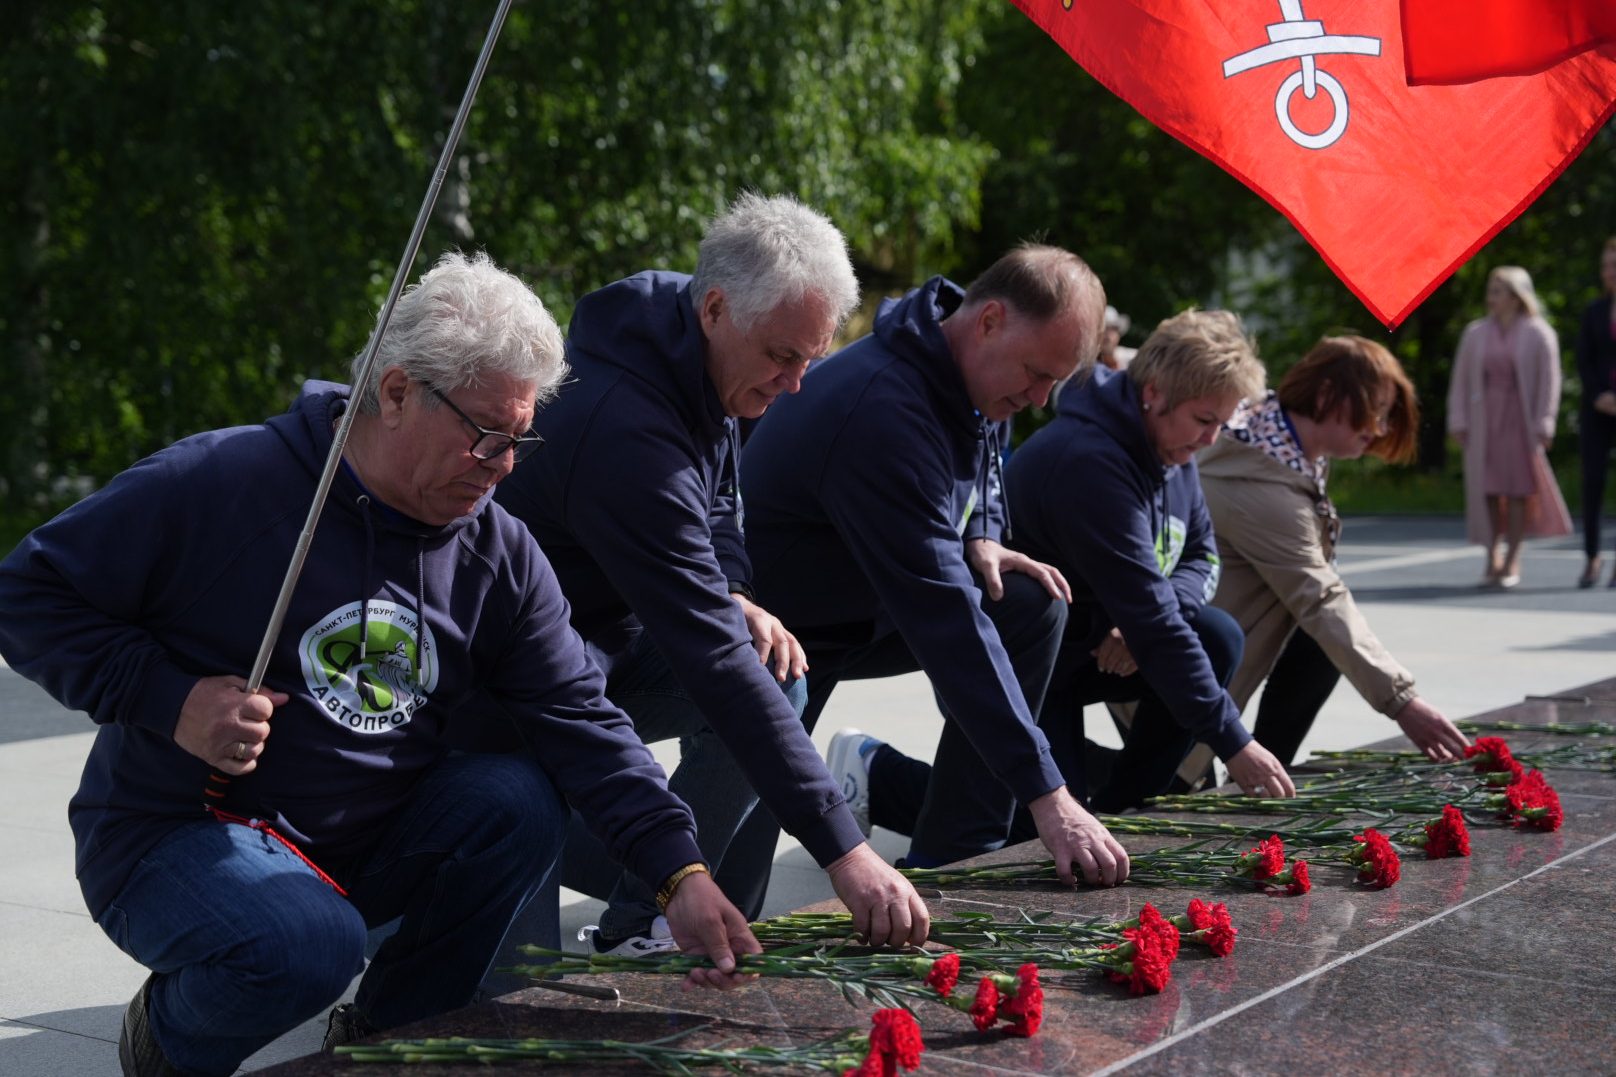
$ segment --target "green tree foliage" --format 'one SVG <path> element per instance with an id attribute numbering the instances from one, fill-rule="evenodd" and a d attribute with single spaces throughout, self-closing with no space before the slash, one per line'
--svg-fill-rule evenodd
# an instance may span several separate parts
<path id="1" fill-rule="evenodd" d="M 1095 83 L 1011 5 L 994 0 L 646 0 L 631 5 L 517 3 L 499 45 L 416 268 L 447 247 L 481 247 L 528 279 L 564 321 L 577 295 L 646 266 L 689 267 L 704 219 L 741 187 L 793 193 L 828 212 L 848 235 L 867 288 L 893 292 L 937 271 L 965 281 L 1013 242 L 1036 234 L 1084 253 L 1135 323 L 1134 344 L 1160 318 L 1189 303 L 1232 305 L 1248 316 L 1276 375 L 1322 333 L 1346 328 L 1382 336 L 1410 365 L 1428 409 L 1425 461 L 1441 462 L 1441 398 L 1458 329 L 1478 312 L 1485 268 L 1508 261 L 1531 268 L 1567 345 L 1593 286 L 1599 242 L 1616 227 L 1616 137 L 1606 130 L 1560 182 L 1392 334 L 1385 334 L 1281 217 L 1241 185 L 1153 127 Z M 436 0 L 273 0 L 238 6 L 187 0 L 16 0 L 0 61 L 0 348 L 8 390 L 0 395 L 0 496 L 7 516 L 33 519 L 179 436 L 279 411 L 306 376 L 342 377 L 373 323 L 494 5 Z"/>
<path id="2" fill-rule="evenodd" d="M 143 0 L 22 3 L 0 54 L 0 204 L 7 246 L 0 263 L 0 328 L 9 379 L 0 401 L 0 476 L 9 513 L 41 512 L 72 497 L 75 477 L 100 482 L 142 455 L 194 430 L 255 420 L 284 406 L 305 376 L 341 377 L 372 325 L 495 5 L 418 0 L 280 0 L 248 5 Z M 425 241 L 423 260 L 450 246 L 480 246 L 525 276 L 564 320 L 579 294 L 645 266 L 690 266 L 703 219 L 741 187 L 792 193 L 829 211 L 848 234 L 866 271 L 902 280 L 949 265 L 956 238 L 974 229 L 990 144 L 964 133 L 954 101 L 985 1 L 656 0 L 628 5 L 519 3 L 513 10 Z"/>

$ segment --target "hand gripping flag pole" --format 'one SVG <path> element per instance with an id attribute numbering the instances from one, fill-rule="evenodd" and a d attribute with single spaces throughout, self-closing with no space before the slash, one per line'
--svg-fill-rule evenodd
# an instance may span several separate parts
<path id="1" fill-rule="evenodd" d="M 387 296 L 365 350 L 355 385 L 368 384 L 385 329 L 415 260 L 475 98 L 513 1 L 500 0 L 481 50 L 445 142 Z M 340 419 L 304 525 L 293 552 L 244 691 L 251 695 L 261 688 L 274 646 L 284 623 L 291 598 L 309 552 L 317 525 L 343 454 L 357 408 L 349 406 Z M 230 779 L 216 773 L 210 778 L 208 794 L 226 785 Z"/>

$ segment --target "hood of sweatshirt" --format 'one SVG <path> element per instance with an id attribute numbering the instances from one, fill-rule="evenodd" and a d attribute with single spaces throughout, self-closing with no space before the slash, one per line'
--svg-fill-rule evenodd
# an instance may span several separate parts
<path id="1" fill-rule="evenodd" d="M 873 334 L 891 352 L 920 372 L 941 405 L 940 412 L 944 420 L 964 432 L 975 434 L 985 425 L 971 401 L 962 375 L 944 335 L 941 323 L 962 305 L 965 290 L 943 277 L 937 275 L 918 288 L 900 297 L 883 300 L 875 315 Z"/>
<path id="2" fill-rule="evenodd" d="M 1163 483 L 1176 468 L 1163 466 L 1145 430 L 1138 388 L 1126 373 L 1097 366 L 1083 385 L 1069 387 L 1059 398 L 1057 414 L 1095 425 L 1118 444 L 1141 474 L 1149 478 L 1154 486 Z"/>
<path id="3" fill-rule="evenodd" d="M 627 375 L 646 383 L 663 397 L 692 431 L 714 437 L 722 433 L 728 420 L 706 368 L 707 348 L 690 292 L 689 275 L 655 270 L 641 272 L 588 294 L 578 303 L 568 330 L 568 355 L 580 356 L 623 370 Z"/>

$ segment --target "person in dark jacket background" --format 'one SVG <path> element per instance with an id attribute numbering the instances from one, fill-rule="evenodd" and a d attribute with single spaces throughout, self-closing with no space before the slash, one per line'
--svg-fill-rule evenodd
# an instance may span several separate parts
<path id="1" fill-rule="evenodd" d="M 801 723 L 805 661 L 799 642 L 753 596 L 736 475 L 739 419 L 756 419 L 778 396 L 795 392 L 809 363 L 826 352 L 837 327 L 859 300 L 842 235 L 823 216 L 789 198 L 745 194 L 707 226 L 693 275 L 647 271 L 592 292 L 577 304 L 566 344 L 573 377 L 534 424 L 547 443 L 499 489 L 499 502 L 528 525 L 553 563 L 572 609 L 572 620 L 607 675 L 607 697 L 628 712 L 646 743 L 679 736 L 682 754 L 670 787 L 692 807 L 701 848 L 750 917 L 759 914 L 761 886 L 724 867 L 726 848 L 762 793 L 772 812 L 826 870 L 861 933 L 877 944 L 923 943 L 929 922 L 924 905 L 907 881 L 870 849 Z M 600 951 L 641 954 L 668 946 L 651 887 L 619 867 L 576 823 L 563 866 L 566 885 L 610 900 L 593 940 Z"/>
<path id="2" fill-rule="evenodd" d="M 557 861 L 567 796 L 629 865 L 665 887 L 676 938 L 734 971 L 733 953 L 758 950 L 744 920 L 703 872 L 691 819 L 623 714 L 604 702 L 601 677 L 566 622 L 566 603 L 533 539 L 487 495 L 535 441 L 526 435 L 535 405 L 564 375 L 560 332 L 535 295 L 486 259 L 448 255 L 403 297 L 382 340 L 372 382 L 357 389 L 352 435 L 259 693 L 243 692 L 261 636 L 350 392 L 343 386 L 310 381 L 291 411 L 262 425 L 194 435 L 143 461 L 24 540 L 0 567 L 0 649 L 9 664 L 100 727 L 70 809 L 81 886 L 91 915 L 121 949 L 153 970 L 126 1012 L 119 1052 L 125 1074 L 231 1074 L 245 1057 L 334 1002 L 364 965 L 368 928 L 402 918 L 370 963 L 353 1005 L 333 1011 L 330 1044 L 468 1005 L 512 918 Z M 519 725 L 539 751 L 499 756 L 450 752 L 448 739 L 464 719 L 492 712 Z M 722 987 L 740 978 L 716 974 L 699 981 Z"/>
<path id="3" fill-rule="evenodd" d="M 1086 797 L 1096 811 L 1117 812 L 1164 791 L 1195 740 L 1205 741 L 1228 763 L 1231 777 L 1247 791 L 1289 797 L 1295 790 L 1279 761 L 1251 738 L 1224 687 L 1241 660 L 1242 630 L 1230 616 L 1208 604 L 1219 575 L 1216 546 L 1193 460 L 1245 398 L 1262 392 L 1264 373 L 1235 317 L 1227 312 L 1188 311 L 1165 321 L 1152 333 L 1124 373 L 1097 369 L 1091 379 L 1062 393 L 1057 417 L 1018 448 L 1006 471 L 1008 500 L 1016 547 L 1057 567 L 1072 582 L 1073 604 L 1040 721 L 1069 785 L 1084 791 L 1088 767 L 1082 709 L 1091 702 L 1138 702 L 1123 748 L 1111 762 L 1108 779 Z"/>
<path id="4" fill-rule="evenodd" d="M 1068 793 L 1034 720 L 1065 620 L 1068 591 L 1059 572 L 1000 545 L 999 444 L 1004 422 L 1022 407 L 1047 400 L 1051 387 L 1096 351 L 1105 297 L 1098 280 L 1077 256 L 1055 247 L 1025 246 L 1001 258 L 965 291 L 940 277 L 879 308 L 872 333 L 824 361 L 805 378 L 801 394 L 778 403 L 758 425 L 742 456 L 742 483 L 748 506 L 747 538 L 759 597 L 804 643 L 812 669 L 806 722 L 810 729 L 839 681 L 925 670 L 946 717 L 933 780 L 924 796 L 907 861 L 916 866 L 951 862 L 1000 846 L 1015 797 L 1027 802 L 1062 877 L 1115 884 L 1127 876 L 1127 854 Z M 878 791 L 867 807 L 877 823 L 883 810 Z"/>
<path id="5" fill-rule="evenodd" d="M 1582 391 L 1579 412 L 1579 443 L 1581 460 L 1583 532 L 1586 559 L 1585 568 L 1577 583 L 1587 589 L 1596 585 L 1603 564 L 1599 553 L 1601 516 L 1604 508 L 1609 459 L 1616 442 L 1616 236 L 1606 241 L 1601 257 L 1600 274 L 1604 294 L 1584 310 L 1577 340 L 1576 361 Z M 1608 586 L 1616 588 L 1616 568 L 1612 569 Z"/>

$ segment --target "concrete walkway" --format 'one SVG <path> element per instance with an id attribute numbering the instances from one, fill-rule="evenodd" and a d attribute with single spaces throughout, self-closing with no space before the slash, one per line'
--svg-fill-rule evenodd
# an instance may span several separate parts
<path id="1" fill-rule="evenodd" d="M 0 1075 L 107 1077 L 118 1074 L 115 1046 L 121 1013 L 145 974 L 88 920 L 73 875 L 73 849 L 64 814 L 92 735 L 86 718 L 66 712 L 28 682 L 0 666 L 0 915 L 5 958 L 0 975 Z M 1577 591 L 1573 583 L 1583 561 L 1572 539 L 1529 546 L 1521 586 L 1508 594 L 1476 590 L 1482 557 L 1462 542 L 1462 523 L 1455 519 L 1357 519 L 1347 522 L 1342 568 L 1357 597 L 1387 647 L 1417 675 L 1423 696 L 1455 718 L 1616 674 L 1616 590 Z M 940 723 L 923 677 L 915 676 L 840 687 L 814 738 L 822 748 L 837 729 L 854 724 L 913 755 L 930 757 Z M 1385 738 L 1396 726 L 1372 712 L 1342 683 L 1304 749 L 1345 747 Z M 766 913 L 773 914 L 831 896 L 823 876 L 795 843 L 785 838 L 780 848 Z M 291 1032 L 248 1062 L 249 1071 L 318 1049 L 324 1018 Z M 598 914 L 599 902 L 564 893 L 564 938 Z M 889 859 L 904 852 L 904 839 L 877 831 L 875 845 Z M 1092 730 L 1102 734 L 1109 723 L 1095 719 Z"/>

